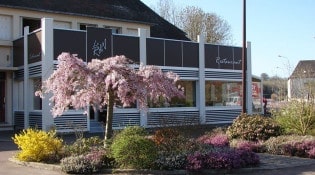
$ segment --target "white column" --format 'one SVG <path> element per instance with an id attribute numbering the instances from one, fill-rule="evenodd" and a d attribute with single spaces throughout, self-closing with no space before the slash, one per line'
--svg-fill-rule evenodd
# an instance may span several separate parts
<path id="1" fill-rule="evenodd" d="M 23 87 L 24 93 L 23 91 L 24 101 L 24 128 L 28 128 L 29 126 L 29 90 L 29 79 L 28 62 L 28 41 L 29 27 L 27 26 L 25 27 L 24 28 L 24 76 Z"/>
<path id="2" fill-rule="evenodd" d="M 251 56 L 251 42 L 247 42 L 247 76 L 246 74 L 247 79 L 246 82 L 247 80 L 246 86 L 247 84 L 246 90 L 247 88 L 247 98 L 246 102 L 247 110 L 247 114 L 252 114 L 253 112 L 253 106 L 252 89 L 252 73 Z"/>
<path id="3" fill-rule="evenodd" d="M 139 28 L 138 31 L 139 40 L 140 62 L 144 65 L 148 64 L 147 63 L 147 59 L 146 54 L 147 56 L 146 50 L 146 46 L 147 30 L 145 29 Z M 140 110 L 140 126 L 147 127 L 147 111 Z"/>
<path id="4" fill-rule="evenodd" d="M 197 92 L 199 92 L 197 95 L 197 106 L 199 107 L 200 121 L 201 124 L 205 124 L 206 123 L 205 110 L 205 39 L 204 34 L 202 34 L 198 36 L 199 48 L 199 82 L 197 83 L 198 87 L 197 88 Z"/>
<path id="5" fill-rule="evenodd" d="M 287 100 L 290 101 L 292 97 L 292 84 L 291 86 L 292 82 L 292 80 L 290 77 L 287 82 L 287 87 L 288 91 L 287 89 L 288 95 L 287 96 Z"/>
<path id="6" fill-rule="evenodd" d="M 147 30 L 142 28 L 139 28 L 138 31 L 139 40 L 140 52 L 140 62 L 145 65 L 147 64 L 146 57 L 146 42 Z"/>
<path id="7" fill-rule="evenodd" d="M 13 30 L 12 28 L 13 32 L 12 30 L 13 36 L 12 35 L 13 39 L 19 38 L 21 35 L 21 31 L 22 33 L 20 26 L 20 19 L 19 15 L 15 14 L 14 16 L 13 14 L 13 19 L 12 26 Z"/>
<path id="8" fill-rule="evenodd" d="M 54 63 L 53 62 L 53 19 L 49 18 L 44 18 L 41 20 L 42 32 L 42 39 L 41 37 L 42 45 L 42 81 L 46 81 L 49 77 L 53 72 Z M 44 131 L 50 130 L 54 123 L 53 117 L 50 110 L 51 110 L 51 106 L 49 105 L 50 101 L 49 100 L 51 96 L 51 94 L 45 94 L 45 98 L 42 99 L 42 126 Z"/>

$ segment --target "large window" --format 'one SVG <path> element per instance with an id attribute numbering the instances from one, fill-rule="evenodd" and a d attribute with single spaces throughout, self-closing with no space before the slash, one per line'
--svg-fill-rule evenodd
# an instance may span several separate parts
<path id="1" fill-rule="evenodd" d="M 41 89 L 42 84 L 41 79 L 42 78 L 33 78 L 35 79 L 31 79 L 33 80 L 31 81 L 33 85 L 33 93 L 32 91 L 33 97 L 33 109 L 36 110 L 42 110 L 42 100 L 39 96 L 35 96 L 35 92 Z"/>
<path id="2" fill-rule="evenodd" d="M 104 26 L 104 28 L 109 29 L 111 29 L 113 34 L 121 34 L 122 32 L 122 28 L 121 27 L 109 26 Z"/>
<path id="3" fill-rule="evenodd" d="M 252 86 L 252 96 L 253 102 L 252 106 L 253 108 L 253 112 L 262 112 L 262 104 L 261 87 L 261 82 L 258 81 L 254 81 L 253 79 Z"/>
<path id="4" fill-rule="evenodd" d="M 92 24 L 80 23 L 79 25 L 79 29 L 82 30 L 86 30 L 87 27 L 97 27 L 97 25 L 96 24 Z"/>
<path id="5" fill-rule="evenodd" d="M 154 108 L 174 107 L 195 107 L 196 105 L 196 82 L 194 81 L 179 81 L 178 84 L 179 85 L 184 88 L 184 92 L 185 98 L 181 98 L 175 97 L 170 100 L 172 101 L 165 101 L 165 99 L 161 99 L 159 102 L 154 104 L 149 101 L 148 103 L 149 107 Z"/>
<path id="6" fill-rule="evenodd" d="M 239 106 L 242 104 L 241 101 L 242 100 L 241 95 L 241 86 L 242 86 L 241 82 L 236 82 L 216 81 L 206 81 L 205 91 L 206 99 L 206 106 Z"/>
<path id="7" fill-rule="evenodd" d="M 31 32 L 40 28 L 41 28 L 41 20 L 39 19 L 23 18 L 22 21 L 22 32 L 24 35 L 24 27 L 29 26 L 29 32 Z"/>
<path id="8" fill-rule="evenodd" d="M 14 95 L 17 97 L 18 106 L 15 108 L 18 110 L 24 110 L 24 82 L 22 81 L 18 81 L 17 84 L 17 93 L 16 91 Z"/>

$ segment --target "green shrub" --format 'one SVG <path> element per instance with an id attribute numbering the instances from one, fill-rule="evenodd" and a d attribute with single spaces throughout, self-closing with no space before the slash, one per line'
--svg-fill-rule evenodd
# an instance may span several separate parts
<path id="1" fill-rule="evenodd" d="M 281 127 L 283 127 L 285 132 L 288 134 L 294 134 L 305 135 L 311 133 L 314 128 L 315 130 L 315 105 L 313 100 L 309 101 L 292 101 L 290 102 L 279 111 L 278 112 L 274 112 L 273 115 L 275 119 Z"/>
<path id="2" fill-rule="evenodd" d="M 59 138 L 56 137 L 56 133 L 55 131 L 51 131 L 47 132 L 41 130 L 29 128 L 29 129 L 24 130 L 19 134 L 14 134 L 16 135 L 12 138 L 14 142 L 18 147 L 21 151 L 17 154 L 17 159 L 22 160 L 20 161 L 35 162 L 50 162 L 48 163 L 60 161 L 61 157 L 61 153 L 63 145 L 63 140 Z"/>
<path id="3" fill-rule="evenodd" d="M 128 168 L 143 169 L 152 167 L 157 157 L 157 150 L 155 145 L 153 141 L 145 137 L 146 133 L 144 129 L 140 127 L 129 127 L 124 130 L 120 132 L 117 136 L 114 137 L 113 142 L 111 146 L 111 149 L 113 157 L 120 167 L 124 168 Z"/>
<path id="4" fill-rule="evenodd" d="M 253 141 L 263 140 L 267 140 L 269 138 L 273 136 L 277 136 L 281 134 L 282 130 L 280 126 L 276 124 L 276 123 L 273 119 L 258 115 L 253 115 L 251 116 L 246 114 L 242 114 L 239 116 L 234 120 L 232 125 L 228 127 L 227 131 L 227 135 L 228 135 L 230 139 L 241 139 Z"/>
<path id="5" fill-rule="evenodd" d="M 129 126 L 131 127 L 127 127 L 122 130 L 115 135 L 115 139 L 118 139 L 120 137 L 128 137 L 136 135 L 137 136 L 147 136 L 148 134 L 146 130 L 145 129 L 145 128 L 137 126 Z"/>
<path id="6" fill-rule="evenodd" d="M 127 137 L 123 139 L 114 140 L 112 145 L 111 147 L 113 156 L 115 160 L 119 165 L 119 166 L 123 168 L 127 168 L 144 169 L 152 167 L 153 164 L 157 157 L 157 151 L 154 142 L 144 137 L 134 135 L 134 136 Z"/>
<path id="7" fill-rule="evenodd" d="M 65 153 L 69 156 L 75 156 L 85 154 L 92 151 L 93 149 L 98 148 L 102 148 L 103 146 L 103 141 L 97 136 L 93 136 L 95 137 L 85 138 L 81 137 L 79 138 L 73 143 L 65 146 Z"/>

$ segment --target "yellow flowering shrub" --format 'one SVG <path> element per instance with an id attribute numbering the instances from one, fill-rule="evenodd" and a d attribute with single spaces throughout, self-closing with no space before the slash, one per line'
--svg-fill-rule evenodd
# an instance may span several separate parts
<path id="1" fill-rule="evenodd" d="M 14 134 L 16 135 L 12 138 L 14 142 L 19 147 L 20 151 L 17 155 L 17 159 L 22 161 L 33 162 L 51 162 L 56 161 L 60 158 L 60 154 L 63 147 L 63 140 L 59 138 L 56 137 L 56 132 L 54 131 L 50 131 L 48 132 L 36 129 L 29 128 L 29 129 L 24 130 L 19 134 Z"/>

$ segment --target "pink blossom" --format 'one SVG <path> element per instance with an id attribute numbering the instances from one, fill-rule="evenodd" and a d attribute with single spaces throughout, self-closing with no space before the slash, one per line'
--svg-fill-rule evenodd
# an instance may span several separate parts
<path id="1" fill-rule="evenodd" d="M 114 101 L 120 101 L 125 106 L 129 106 L 137 100 L 140 109 L 145 109 L 147 106 L 147 98 L 154 102 L 158 101 L 160 97 L 170 100 L 174 96 L 184 97 L 182 89 L 177 88 L 175 83 L 179 80 L 179 76 L 171 72 L 162 72 L 162 70 L 156 66 L 148 66 L 140 65 L 139 70 L 134 69 L 131 61 L 124 56 L 116 56 L 102 60 L 94 59 L 87 64 L 85 63 L 75 55 L 72 55 L 68 53 L 63 53 L 57 57 L 59 62 L 57 69 L 43 84 L 43 93 L 52 93 L 53 95 L 50 100 L 51 100 L 53 105 L 52 112 L 54 116 L 60 115 L 71 106 L 76 109 L 85 109 L 89 105 L 99 109 L 103 108 L 108 104 L 109 100 L 108 94 L 109 90 L 114 92 Z M 41 92 L 36 92 L 36 95 L 41 95 Z"/>

